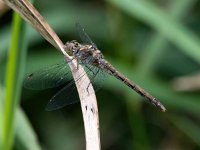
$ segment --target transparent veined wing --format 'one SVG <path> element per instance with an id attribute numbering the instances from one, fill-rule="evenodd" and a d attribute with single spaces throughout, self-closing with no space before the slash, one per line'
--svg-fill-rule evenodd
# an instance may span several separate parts
<path id="1" fill-rule="evenodd" d="M 35 72 L 27 76 L 24 82 L 24 87 L 30 89 L 37 90 L 41 90 L 49 88 L 57 87 L 64 84 L 65 83 L 71 79 L 72 79 L 72 76 L 68 66 L 66 62 L 63 61 L 62 63 L 56 64 L 45 68 Z"/>
<path id="2" fill-rule="evenodd" d="M 75 85 L 73 79 L 71 82 L 64 87 L 53 96 L 50 100 L 46 107 L 46 111 L 51 111 L 59 109 L 71 104 L 75 103 L 79 101 L 78 93 Z"/>
<path id="3" fill-rule="evenodd" d="M 94 46 L 96 49 L 97 47 L 94 42 L 93 42 L 89 36 L 85 31 L 84 28 L 79 24 L 81 23 L 76 23 L 76 29 L 81 39 L 84 44 L 88 44 Z"/>
<path id="4" fill-rule="evenodd" d="M 71 104 L 78 102 L 79 102 L 79 99 L 78 94 L 74 80 L 71 80 L 69 83 L 53 96 L 47 105 L 46 108 L 47 111 L 51 111 L 59 109 Z M 104 72 L 100 69 L 91 65 L 87 65 L 83 67 L 85 67 L 85 70 L 87 74 L 91 80 L 91 82 L 94 87 L 95 91 L 99 90 L 101 87 L 103 80 L 105 80 L 105 76 Z M 78 80 L 84 76 L 85 74 L 86 73 L 82 73 L 78 78 L 77 80 Z"/>

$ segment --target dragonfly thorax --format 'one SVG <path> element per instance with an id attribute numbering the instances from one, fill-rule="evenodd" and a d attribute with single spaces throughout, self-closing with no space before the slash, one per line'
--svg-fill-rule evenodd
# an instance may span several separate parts
<path id="1" fill-rule="evenodd" d="M 99 64 L 99 60 L 104 58 L 103 57 L 103 56 L 101 52 L 97 48 L 92 45 L 81 45 L 81 47 L 75 55 L 75 59 L 76 57 L 81 63 L 86 64 L 90 64 L 97 65 Z"/>
<path id="2" fill-rule="evenodd" d="M 73 55 L 75 59 L 76 59 L 80 62 L 78 63 L 87 64 L 99 65 L 100 63 L 99 59 L 100 60 L 103 59 L 103 55 L 100 50 L 98 50 L 95 46 L 91 45 L 84 45 L 80 44 L 74 40 L 70 42 L 68 42 L 65 44 L 66 48 L 66 51 L 70 53 L 70 55 Z"/>

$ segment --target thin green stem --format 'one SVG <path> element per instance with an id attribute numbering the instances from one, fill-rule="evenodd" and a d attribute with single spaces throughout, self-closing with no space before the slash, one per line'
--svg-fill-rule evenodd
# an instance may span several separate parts
<path id="1" fill-rule="evenodd" d="M 12 36 L 10 48 L 8 54 L 8 60 L 6 74 L 6 89 L 4 105 L 4 114 L 3 135 L 3 146 L 4 150 L 11 150 L 12 148 L 15 131 L 15 119 L 16 109 L 18 106 L 20 98 L 22 83 L 23 78 L 25 61 L 26 55 L 27 40 L 26 35 L 26 26 L 25 24 L 19 16 L 15 12 L 13 16 Z"/>

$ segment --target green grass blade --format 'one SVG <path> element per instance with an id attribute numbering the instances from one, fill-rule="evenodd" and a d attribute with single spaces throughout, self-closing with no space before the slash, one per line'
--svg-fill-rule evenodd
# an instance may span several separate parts
<path id="1" fill-rule="evenodd" d="M 133 17 L 137 17 L 140 20 L 146 23 L 150 26 L 152 27 L 165 37 L 170 41 L 179 47 L 182 52 L 189 56 L 193 59 L 199 63 L 200 63 L 200 55 L 199 51 L 200 47 L 200 41 L 198 37 L 181 24 L 167 14 L 160 8 L 159 8 L 152 3 L 148 1 L 140 0 L 122 0 L 124 1 L 118 0 L 107 0 L 114 5 L 115 5 Z"/>
<path id="2" fill-rule="evenodd" d="M 14 13 L 13 18 L 12 34 L 11 45 L 8 55 L 8 61 L 6 73 L 6 82 L 5 80 L 6 88 L 4 105 L 4 109 L 3 140 L 3 144 L 4 150 L 8 150 L 12 149 L 13 141 L 14 137 L 14 133 L 16 109 L 17 109 L 20 98 L 22 84 L 24 72 L 24 68 L 26 55 L 27 42 L 26 31 L 26 25 L 16 13 Z"/>
<path id="3" fill-rule="evenodd" d="M 29 149 L 36 150 L 41 150 L 41 148 L 39 144 L 36 136 L 29 121 L 28 120 L 28 119 L 25 114 L 21 109 L 18 109 L 16 113 L 16 146 L 17 148 L 19 144 L 20 146 L 20 150 L 23 148 L 25 150 Z M 27 141 L 28 138 L 28 143 Z"/>
<path id="4" fill-rule="evenodd" d="M 168 43 L 167 41 L 161 34 L 157 33 L 150 38 L 150 40 L 148 44 L 147 42 L 146 48 L 143 54 L 141 54 L 140 63 L 138 66 L 139 70 L 141 73 L 141 75 L 149 75 L 149 73 L 151 73 L 153 69 L 152 69 L 154 65 L 159 58 L 160 57 L 162 57 L 162 53 L 163 53 Z M 168 13 L 173 17 L 178 20 L 182 20 L 180 19 L 183 18 L 188 11 L 189 11 L 196 1 L 197 0 L 181 0 L 183 1 L 175 0 L 177 1 L 172 1 L 171 8 Z"/>
<path id="5" fill-rule="evenodd" d="M 198 124 L 197 126 L 197 123 L 188 118 L 184 117 L 179 115 L 180 116 L 177 116 L 173 114 L 173 117 L 171 114 L 170 119 L 170 121 L 180 130 L 186 135 L 194 142 L 199 146 L 200 146 L 200 138 L 199 134 L 200 132 L 200 128 Z"/>
<path id="6" fill-rule="evenodd" d="M 2 103 L 3 105 L 2 101 L 4 96 L 3 97 L 4 92 L 2 86 L 1 88 L 1 83 L 0 86 L 0 119 L 1 117 L 0 122 L 0 149 L 4 149 L 2 147 L 2 143 L 3 139 L 2 141 L 3 135 L 3 112 L 2 107 L 3 109 Z"/>
<path id="7" fill-rule="evenodd" d="M 18 146 L 19 147 L 18 145 L 20 145 L 20 150 L 25 150 L 29 149 L 36 150 L 41 150 L 41 148 L 38 142 L 37 137 L 34 132 L 30 123 L 24 112 L 20 109 L 17 109 L 16 114 L 16 137 L 15 135 L 16 142 L 16 146 L 19 150 Z M 0 118 L 3 118 L 3 111 L 2 107 L 3 101 L 2 102 L 4 95 L 4 90 L 2 86 L 0 84 Z M 2 130 L 0 130 L 0 147 L 2 146 Z M 0 119 L 0 129 L 4 128 L 2 127 L 3 123 L 1 122 L 4 120 Z M 0 148 L 1 149 L 3 149 L 4 148 Z M 28 143 L 27 141 L 28 138 Z"/>

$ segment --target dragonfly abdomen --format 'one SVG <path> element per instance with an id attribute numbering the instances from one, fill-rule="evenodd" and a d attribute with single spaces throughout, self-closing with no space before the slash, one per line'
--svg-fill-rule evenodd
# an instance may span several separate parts
<path id="1" fill-rule="evenodd" d="M 159 108 L 161 111 L 165 112 L 166 110 L 166 108 L 154 97 L 144 90 L 139 86 L 131 81 L 116 70 L 110 63 L 106 62 L 104 64 L 104 69 L 107 70 L 108 73 L 114 76 L 118 79 L 124 83 L 129 87 L 135 91 L 140 95 L 145 98 L 152 104 Z"/>

